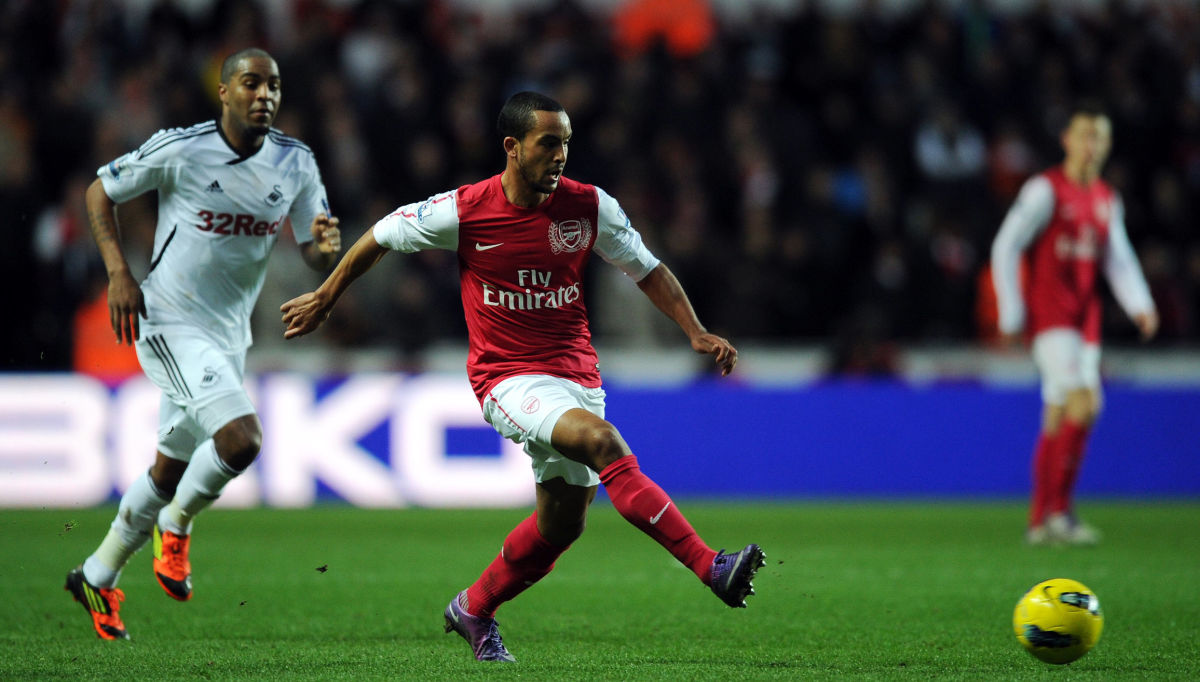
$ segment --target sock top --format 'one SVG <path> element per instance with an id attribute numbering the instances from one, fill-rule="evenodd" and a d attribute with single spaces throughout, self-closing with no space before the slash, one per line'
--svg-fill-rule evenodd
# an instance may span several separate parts
<path id="1" fill-rule="evenodd" d="M 631 469 L 635 470 L 639 469 L 638 461 L 635 455 L 631 454 L 620 458 L 610 464 L 599 473 L 599 477 L 602 483 L 606 485 L 615 477 L 624 472 Z"/>

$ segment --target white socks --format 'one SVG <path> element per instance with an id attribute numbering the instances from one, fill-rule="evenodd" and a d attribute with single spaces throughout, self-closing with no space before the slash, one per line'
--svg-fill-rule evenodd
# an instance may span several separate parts
<path id="1" fill-rule="evenodd" d="M 145 545 L 156 522 L 161 529 L 180 535 L 190 535 L 193 518 L 216 500 L 227 483 L 241 473 L 233 470 L 221 460 L 216 451 L 213 441 L 209 439 L 202 443 L 193 454 L 172 500 L 162 497 L 150 478 L 149 471 L 136 479 L 122 497 L 116 517 L 101 544 L 83 563 L 83 573 L 88 582 L 99 588 L 114 588 L 123 568 L 131 556 Z"/>
<path id="2" fill-rule="evenodd" d="M 178 535 L 190 535 L 194 516 L 211 505 L 218 497 L 226 484 L 241 473 L 232 469 L 220 459 L 215 449 L 214 442 L 210 439 L 202 443 L 195 451 L 178 485 L 174 499 L 158 514 L 158 524 L 160 528 Z"/>
<path id="3" fill-rule="evenodd" d="M 132 555 L 142 548 L 149 539 L 151 530 L 161 509 L 168 504 L 168 500 L 160 495 L 147 472 L 134 480 L 121 499 L 117 515 L 103 541 L 93 554 L 86 559 L 83 566 L 84 577 L 94 586 L 102 588 L 114 587 L 124 566 Z"/>

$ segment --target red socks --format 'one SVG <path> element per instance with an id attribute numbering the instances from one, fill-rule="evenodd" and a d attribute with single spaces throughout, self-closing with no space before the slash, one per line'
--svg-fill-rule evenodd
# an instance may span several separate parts
<path id="1" fill-rule="evenodd" d="M 612 463 L 600 472 L 600 478 L 614 506 L 623 517 L 663 546 L 682 563 L 690 569 L 707 585 L 711 583 L 711 565 L 716 553 L 703 542 L 686 519 L 662 489 L 642 473 L 634 455 L 627 455 Z"/>
<path id="2" fill-rule="evenodd" d="M 703 542 L 663 490 L 640 471 L 635 456 L 629 455 L 614 462 L 599 473 L 614 506 L 622 516 L 662 545 L 691 570 L 707 585 L 711 582 L 711 565 L 716 553 Z M 500 605 L 516 596 L 550 572 L 556 560 L 567 548 L 552 545 L 538 532 L 536 511 L 520 523 L 506 538 L 501 552 L 485 570 L 478 580 L 467 589 L 466 611 L 476 617 L 492 618 Z"/>
<path id="3" fill-rule="evenodd" d="M 1051 482 L 1054 466 L 1052 445 L 1055 440 L 1054 436 L 1049 436 L 1043 432 L 1039 436 L 1034 455 L 1032 467 L 1032 485 L 1031 504 L 1029 518 L 1029 527 L 1034 527 L 1042 525 L 1048 510 L 1051 493 Z"/>
<path id="4" fill-rule="evenodd" d="M 1080 468 L 1089 430 L 1087 426 L 1071 420 L 1064 420 L 1061 424 L 1057 436 L 1060 460 L 1056 471 L 1057 477 L 1051 481 L 1054 486 L 1049 503 L 1049 513 L 1068 513 L 1073 505 L 1073 492 Z"/>
<path id="5" fill-rule="evenodd" d="M 569 546 L 557 547 L 546 541 L 537 528 L 537 516 L 535 512 L 524 520 L 507 536 L 500 553 L 487 568 L 476 582 L 467 589 L 467 603 L 465 607 L 468 613 L 477 617 L 492 618 L 497 608 L 503 603 L 512 599 L 546 575 L 552 570 L 555 561 Z"/>
<path id="6" fill-rule="evenodd" d="M 1086 425 L 1070 420 L 1063 419 L 1056 434 L 1040 434 L 1033 462 L 1033 487 L 1029 523 L 1031 527 L 1041 525 L 1048 514 L 1068 513 L 1072 507 L 1073 490 L 1078 475 L 1089 430 Z"/>

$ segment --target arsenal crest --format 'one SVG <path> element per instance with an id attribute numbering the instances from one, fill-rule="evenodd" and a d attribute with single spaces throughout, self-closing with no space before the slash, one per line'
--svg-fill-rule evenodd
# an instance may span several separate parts
<path id="1" fill-rule="evenodd" d="M 568 220 L 557 223 L 553 222 L 550 223 L 548 236 L 553 254 L 578 251 L 585 248 L 589 245 L 592 232 L 592 227 L 588 219 Z"/>

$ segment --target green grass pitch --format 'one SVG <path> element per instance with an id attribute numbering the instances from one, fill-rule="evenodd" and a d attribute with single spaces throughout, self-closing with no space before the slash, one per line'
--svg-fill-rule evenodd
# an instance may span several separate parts
<path id="1" fill-rule="evenodd" d="M 747 541 L 759 542 L 768 554 L 747 609 L 729 610 L 662 549 L 627 524 L 605 503 L 594 507 L 587 531 L 548 577 L 498 613 L 506 643 L 519 662 L 511 667 L 477 663 L 461 638 L 442 633 L 442 609 L 455 592 L 474 580 L 527 510 L 364 510 L 338 506 L 301 510 L 208 511 L 198 522 L 192 549 L 195 599 L 184 604 L 164 595 L 151 576 L 149 547 L 134 557 L 121 583 L 127 597 L 121 612 L 133 641 L 108 643 L 95 638 L 83 609 L 62 589 L 65 573 L 91 551 L 105 532 L 114 509 L 0 511 L 0 601 L 12 616 L 0 637 L 0 679 L 234 679 L 239 680 L 512 678 L 556 680 L 859 679 L 1197 679 L 1200 664 L 1200 503 L 1084 503 L 1086 517 L 1105 532 L 1105 542 L 1097 548 L 1027 548 L 1020 543 L 1024 507 L 1016 503 L 710 503 L 683 500 L 680 507 L 714 547 L 739 548 Z M 1023 652 L 1011 633 L 1011 609 L 1026 589 L 1051 576 L 1077 578 L 1098 593 L 1106 618 L 1104 634 L 1093 652 L 1066 668 L 1045 665 Z"/>

